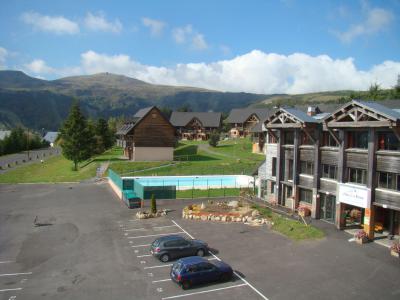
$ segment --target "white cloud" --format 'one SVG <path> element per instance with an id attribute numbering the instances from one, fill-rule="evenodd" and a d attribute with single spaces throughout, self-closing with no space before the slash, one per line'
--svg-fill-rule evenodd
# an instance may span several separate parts
<path id="1" fill-rule="evenodd" d="M 5 64 L 7 56 L 8 56 L 8 52 L 5 48 L 1 47 L 0 48 L 0 69 L 2 69 L 6 68 Z"/>
<path id="2" fill-rule="evenodd" d="M 204 35 L 198 32 L 193 29 L 192 25 L 188 24 L 187 26 L 174 28 L 172 31 L 172 34 L 173 38 L 177 44 L 183 44 L 187 43 L 190 44 L 191 48 L 195 49 L 196 50 L 204 50 L 208 48 L 208 45 L 205 39 Z"/>
<path id="3" fill-rule="evenodd" d="M 21 15 L 22 21 L 32 26 L 37 30 L 59 34 L 75 34 L 79 33 L 79 26 L 77 23 L 70 20 L 62 16 L 50 16 L 42 15 L 38 13 L 34 12 L 26 12 Z"/>
<path id="4" fill-rule="evenodd" d="M 36 59 L 31 62 L 32 63 L 26 64 L 24 65 L 25 69 L 30 72 L 36 74 L 50 74 L 54 72 L 55 70 L 47 65 L 45 61 L 40 59 Z"/>
<path id="5" fill-rule="evenodd" d="M 88 12 L 84 20 L 85 26 L 89 29 L 95 31 L 99 31 L 115 33 L 119 33 L 121 32 L 123 27 L 121 22 L 117 19 L 116 19 L 112 22 L 107 20 L 104 13 L 102 12 L 98 12 L 97 14 L 93 14 L 90 12 Z"/>
<path id="6" fill-rule="evenodd" d="M 144 17 L 143 19 L 142 17 L 142 24 L 150 29 L 150 31 L 152 36 L 157 36 L 161 35 L 163 30 L 166 25 L 164 22 L 157 20 Z"/>
<path id="7" fill-rule="evenodd" d="M 352 25 L 347 31 L 341 32 L 335 32 L 336 36 L 344 43 L 350 43 L 354 39 L 360 36 L 367 35 L 371 35 L 382 31 L 388 27 L 394 19 L 393 13 L 387 10 L 380 8 L 376 8 L 370 9 L 366 7 L 364 9 L 366 12 L 366 17 L 361 23 Z"/>
<path id="8" fill-rule="evenodd" d="M 158 84 L 192 86 L 223 91 L 248 92 L 269 94 L 276 93 L 301 93 L 349 89 L 366 90 L 371 84 L 376 82 L 384 88 L 388 88 L 395 85 L 400 69 L 400 62 L 392 61 L 386 61 L 365 71 L 357 69 L 352 58 L 340 59 L 333 59 L 327 55 L 313 56 L 302 53 L 296 53 L 289 55 L 282 55 L 254 50 L 248 53 L 236 57 L 230 60 L 225 60 L 208 63 L 198 63 L 178 64 L 169 68 L 145 65 L 133 60 L 130 56 L 122 54 L 116 55 L 110 55 L 89 51 L 81 54 L 81 64 L 76 67 L 57 70 L 41 63 L 31 63 L 31 71 L 50 70 L 52 74 L 62 75 L 91 74 L 102 72 L 108 72 L 122 74 L 152 83 Z"/>

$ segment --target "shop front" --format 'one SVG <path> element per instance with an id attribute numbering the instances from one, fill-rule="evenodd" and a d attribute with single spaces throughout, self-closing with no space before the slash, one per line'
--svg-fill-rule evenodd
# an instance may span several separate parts
<path id="1" fill-rule="evenodd" d="M 320 219 L 326 221 L 330 223 L 334 223 L 335 222 L 336 210 L 336 196 L 331 194 L 325 193 L 320 193 Z"/>
<path id="2" fill-rule="evenodd" d="M 365 225 L 370 226 L 370 194 L 368 188 L 364 186 L 346 183 L 342 183 L 337 185 L 337 207 L 340 214 L 336 218 L 338 227 L 342 229 L 350 227 L 361 227 Z"/>

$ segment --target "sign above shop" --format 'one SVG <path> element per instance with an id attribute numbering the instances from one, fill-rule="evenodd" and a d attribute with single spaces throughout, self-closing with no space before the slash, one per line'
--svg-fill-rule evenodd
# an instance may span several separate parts
<path id="1" fill-rule="evenodd" d="M 338 184 L 338 194 L 337 201 L 340 203 L 344 203 L 364 208 L 370 208 L 370 196 L 369 189 L 365 187 L 345 183 L 345 184 L 341 183 L 343 184 Z"/>

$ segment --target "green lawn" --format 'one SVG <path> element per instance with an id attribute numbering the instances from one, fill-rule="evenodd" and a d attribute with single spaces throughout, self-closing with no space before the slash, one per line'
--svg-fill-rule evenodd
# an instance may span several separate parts
<path id="1" fill-rule="evenodd" d="M 46 160 L 43 164 L 39 163 L 34 163 L 14 169 L 0 175 L 0 183 L 25 183 L 48 182 L 76 182 L 91 178 L 96 175 L 96 168 L 103 162 L 110 161 L 110 168 L 120 175 L 131 176 L 139 175 L 146 176 L 188 175 L 245 174 L 249 175 L 253 173 L 261 162 L 265 159 L 264 156 L 251 153 L 251 142 L 247 139 L 239 139 L 235 141 L 223 141 L 216 147 L 210 147 L 208 151 L 199 150 L 199 145 L 203 144 L 208 147 L 208 142 L 180 142 L 175 150 L 175 157 L 180 157 L 182 161 L 172 162 L 132 162 L 122 159 L 122 149 L 117 147 L 113 148 L 98 156 L 90 160 L 81 163 L 78 171 L 72 171 L 72 163 L 61 156 L 51 158 Z"/>
<path id="2" fill-rule="evenodd" d="M 72 162 L 64 158 L 62 155 L 49 158 L 42 163 L 39 162 L 26 165 L 19 167 L 13 170 L 8 171 L 0 175 L 0 183 L 27 183 L 50 182 L 78 182 L 96 176 L 96 169 L 102 162 L 110 160 L 111 161 L 117 161 L 122 153 L 122 148 L 113 148 L 90 160 L 80 163 L 78 171 L 73 171 L 73 166 Z"/>
<path id="3" fill-rule="evenodd" d="M 325 235 L 323 231 L 311 225 L 305 225 L 305 224 L 295 220 L 287 218 L 271 211 L 269 208 L 262 207 L 258 205 L 253 205 L 253 208 L 257 209 L 263 217 L 267 218 L 275 224 L 272 227 L 272 229 L 294 240 L 298 241 L 308 239 L 319 239 L 324 237 Z"/>

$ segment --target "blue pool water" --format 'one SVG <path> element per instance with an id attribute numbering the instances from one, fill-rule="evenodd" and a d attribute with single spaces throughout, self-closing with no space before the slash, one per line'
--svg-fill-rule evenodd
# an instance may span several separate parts
<path id="1" fill-rule="evenodd" d="M 176 186 L 177 190 L 181 189 L 196 188 L 207 188 L 242 187 L 247 187 L 252 184 L 253 178 L 249 176 L 239 175 L 216 175 L 214 176 L 174 176 L 140 177 L 131 177 L 137 182 L 144 186 Z"/>

